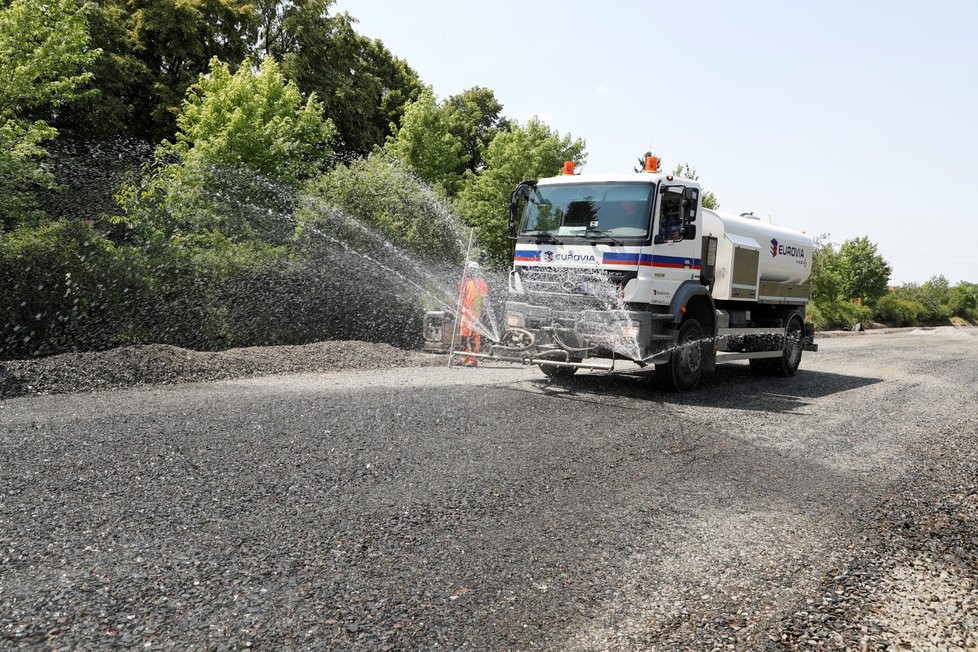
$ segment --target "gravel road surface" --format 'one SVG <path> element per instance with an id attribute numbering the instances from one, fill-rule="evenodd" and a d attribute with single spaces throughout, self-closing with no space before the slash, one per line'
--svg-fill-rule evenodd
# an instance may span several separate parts
<path id="1" fill-rule="evenodd" d="M 593 372 L 552 383 L 535 369 L 485 365 L 475 369 L 415 365 L 0 399 L 0 648 L 292 649 L 362 649 L 369 650 L 978 649 L 978 329 L 939 328 L 823 339 L 792 379 L 757 378 L 743 365 L 726 365 L 697 392 L 677 396 L 652 387 L 648 371 L 611 376 Z"/>

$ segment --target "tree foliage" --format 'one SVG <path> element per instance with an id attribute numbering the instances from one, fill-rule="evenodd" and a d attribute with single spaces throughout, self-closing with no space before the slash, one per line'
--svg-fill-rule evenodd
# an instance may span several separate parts
<path id="1" fill-rule="evenodd" d="M 507 237 L 507 212 L 510 194 L 521 181 L 555 175 L 560 171 L 564 161 L 571 160 L 582 166 L 586 160 L 586 143 L 581 139 L 572 139 L 570 135 L 561 137 L 559 133 L 537 119 L 531 119 L 526 126 L 516 124 L 506 131 L 499 133 L 490 144 L 485 155 L 485 168 L 476 173 L 468 173 L 457 199 L 457 206 L 468 223 L 478 229 L 479 242 L 490 262 L 501 265 L 511 262 L 511 244 Z"/>
<path id="2" fill-rule="evenodd" d="M 56 0 L 44 4 L 23 0 L 14 0 L 0 11 L 0 85 L 3 89 L 0 99 L 0 200 L 4 205 L 2 227 L 8 228 L 34 214 L 35 202 L 32 191 L 38 187 L 51 187 L 53 178 L 41 161 L 45 152 L 40 143 L 56 136 L 57 131 L 42 120 L 32 120 L 29 115 L 43 106 L 59 108 L 84 93 L 83 87 L 92 77 L 82 69 L 100 53 L 90 48 L 85 15 L 73 0 Z"/>
<path id="3" fill-rule="evenodd" d="M 871 242 L 867 236 L 847 240 L 841 247 L 838 254 L 839 262 L 838 266 L 843 298 L 856 299 L 871 304 L 886 294 L 892 268 L 878 252 L 876 243 Z"/>
<path id="4" fill-rule="evenodd" d="M 365 253 L 376 253 L 386 258 L 390 253 L 382 251 L 388 241 L 429 261 L 462 261 L 458 223 L 445 201 L 421 182 L 404 171 L 397 162 L 378 153 L 335 168 L 325 175 L 309 184 L 307 191 L 313 198 L 321 198 L 325 202 L 307 204 L 299 211 L 297 236 L 307 241 L 315 230 L 328 240 L 337 238 L 363 247 Z M 368 227 L 372 232 L 361 233 L 360 225 Z M 344 213 L 337 215 L 330 211 L 332 206 Z M 384 237 L 379 244 L 373 231 Z"/>
<path id="5" fill-rule="evenodd" d="M 281 60 L 284 73 L 306 93 L 316 93 L 323 103 L 325 112 L 338 125 L 340 150 L 352 155 L 362 155 L 383 144 L 390 133 L 390 125 L 398 123 L 407 103 L 420 95 L 423 87 L 416 73 L 402 60 L 392 55 L 381 42 L 355 33 L 354 20 L 348 13 L 330 14 L 334 0 L 260 0 L 257 4 L 258 19 L 253 39 L 254 51 L 258 58 L 271 56 Z"/>
<path id="6" fill-rule="evenodd" d="M 815 238 L 815 245 L 812 257 L 812 268 L 810 279 L 812 300 L 821 303 L 826 303 L 840 300 L 842 296 L 842 281 L 840 267 L 840 259 L 833 243 L 829 239 L 828 233 Z"/>
<path id="7" fill-rule="evenodd" d="M 228 65 L 213 59 L 210 74 L 201 76 L 199 82 L 189 90 L 177 123 L 179 129 L 175 142 L 164 141 L 157 150 L 157 167 L 140 188 L 130 184 L 120 195 L 120 201 L 137 223 L 149 224 L 167 234 L 199 235 L 204 231 L 219 233 L 234 240 L 265 239 L 280 241 L 287 236 L 288 222 L 280 213 L 288 214 L 288 197 L 303 180 L 322 170 L 331 153 L 328 144 L 336 131 L 314 96 L 304 99 L 292 82 L 286 82 L 276 62 L 267 58 L 257 72 L 245 64 L 232 74 Z"/>
<path id="8" fill-rule="evenodd" d="M 462 176 L 467 170 L 474 173 L 485 167 L 484 154 L 494 137 L 501 131 L 505 131 L 513 126 L 510 120 L 502 116 L 502 106 L 491 89 L 476 86 L 448 98 L 443 107 L 446 114 L 450 133 L 456 137 L 462 145 L 465 156 L 460 159 L 456 172 Z"/>
<path id="9" fill-rule="evenodd" d="M 873 316 L 872 310 L 866 305 L 874 303 L 886 294 L 890 271 L 889 265 L 876 252 L 876 244 L 864 237 L 847 240 L 838 250 L 825 233 L 815 239 L 815 247 L 812 258 L 811 291 L 811 317 L 818 328 L 851 328 L 857 323 L 865 322 Z"/>
<path id="10" fill-rule="evenodd" d="M 55 0 L 41 4 L 30 0 L 14 0 L 0 12 L 0 82 L 4 90 L 0 98 L 0 118 L 9 119 L 20 116 L 29 110 L 45 104 L 59 107 L 77 97 L 83 84 L 91 80 L 92 74 L 83 70 L 99 53 L 90 49 L 86 17 L 74 0 Z"/>
<path id="11" fill-rule="evenodd" d="M 190 88 L 177 121 L 178 130 L 175 145 L 165 144 L 161 152 L 175 155 L 186 164 L 202 163 L 220 166 L 242 166 L 272 180 L 292 185 L 321 171 L 331 154 L 329 145 L 335 134 L 335 129 L 315 95 L 303 98 L 295 84 L 287 82 L 274 59 L 265 59 L 256 73 L 247 62 L 232 75 L 230 67 L 215 58 L 211 61 L 209 74 L 201 76 L 197 84 Z"/>
<path id="12" fill-rule="evenodd" d="M 172 136 L 182 100 L 188 87 L 197 81 L 198 76 L 207 72 L 213 57 L 235 65 L 244 60 L 247 53 L 247 35 L 254 16 L 254 7 L 249 0 L 128 0 L 128 25 L 136 45 L 135 53 L 151 75 L 151 139 L 156 141 Z"/>
<path id="13" fill-rule="evenodd" d="M 154 83 L 159 83 L 152 71 L 138 55 L 140 48 L 133 29 L 133 18 L 127 0 L 100 0 L 86 6 L 91 47 L 97 48 L 98 54 L 85 64 L 84 71 L 91 76 L 90 91 L 76 98 L 63 108 L 46 105 L 39 107 L 34 114 L 58 129 L 61 134 L 77 140 L 91 140 L 106 141 L 120 137 L 145 139 L 155 134 L 157 140 L 172 135 L 154 128 Z M 172 116 L 166 115 L 167 122 L 171 122 Z"/>
<path id="14" fill-rule="evenodd" d="M 952 317 L 958 317 L 968 320 L 978 319 L 978 285 L 964 282 L 952 286 L 944 276 L 938 275 L 921 284 L 907 283 L 892 289 L 876 303 L 875 309 L 879 320 L 895 325 L 944 324 Z"/>
<path id="15" fill-rule="evenodd" d="M 460 181 L 457 170 L 465 156 L 462 143 L 451 131 L 451 125 L 445 111 L 438 106 L 431 89 L 426 89 L 417 100 L 407 105 L 399 127 L 392 126 L 392 132 L 383 150 L 401 161 L 405 168 L 423 180 L 440 186 L 450 195 L 454 194 Z"/>

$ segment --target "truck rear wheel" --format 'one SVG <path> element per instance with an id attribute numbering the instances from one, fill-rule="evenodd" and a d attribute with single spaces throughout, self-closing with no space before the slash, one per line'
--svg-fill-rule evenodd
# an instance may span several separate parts
<path id="1" fill-rule="evenodd" d="M 680 328 L 677 338 L 676 345 L 670 356 L 670 360 L 667 364 L 656 365 L 656 374 L 665 384 L 669 388 L 678 392 L 690 391 L 698 385 L 702 378 L 706 365 L 708 354 L 707 348 L 710 344 L 704 341 L 702 328 L 697 320 L 692 318 L 685 321 Z"/>
<path id="2" fill-rule="evenodd" d="M 800 364 L 803 349 L 804 327 L 800 319 L 792 317 L 787 325 L 783 345 L 782 357 L 772 358 L 750 359 L 750 365 L 753 372 L 780 377 L 788 377 L 794 375 Z"/>

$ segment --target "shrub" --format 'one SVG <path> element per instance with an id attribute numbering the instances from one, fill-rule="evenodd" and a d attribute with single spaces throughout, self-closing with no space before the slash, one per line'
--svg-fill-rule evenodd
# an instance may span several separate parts
<path id="1" fill-rule="evenodd" d="M 908 326 L 916 324 L 920 314 L 926 310 L 924 306 L 918 302 L 902 298 L 891 292 L 880 299 L 875 306 L 875 319 L 892 326 Z"/>
<path id="2" fill-rule="evenodd" d="M 108 348 L 138 336 L 139 326 L 130 308 L 138 303 L 146 288 L 140 269 L 141 265 L 132 252 L 118 248 L 85 223 L 78 221 L 59 221 L 36 227 L 23 226 L 11 232 L 0 234 L 0 287 L 5 288 L 0 298 L 0 357 L 11 358 L 47 355 L 66 351 Z"/>
<path id="3" fill-rule="evenodd" d="M 377 154 L 345 165 L 341 165 L 307 186 L 309 199 L 297 213 L 297 236 L 301 239 L 316 231 L 359 247 L 365 247 L 368 252 L 382 250 L 387 241 L 428 261 L 461 263 L 464 255 L 459 222 L 446 203 L 425 184 L 404 171 L 395 163 Z M 363 225 L 384 237 L 380 242 L 368 231 L 364 233 Z"/>
<path id="4" fill-rule="evenodd" d="M 808 319 L 814 323 L 817 330 L 851 329 L 857 324 L 865 324 L 869 319 L 872 313 L 868 307 L 851 303 L 847 301 L 838 300 L 829 302 L 810 303 L 807 312 Z"/>

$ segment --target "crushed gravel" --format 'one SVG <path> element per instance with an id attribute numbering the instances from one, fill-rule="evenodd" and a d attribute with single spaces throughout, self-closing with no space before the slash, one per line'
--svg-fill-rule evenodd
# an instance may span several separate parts
<path id="1" fill-rule="evenodd" d="M 274 374 L 275 378 L 0 401 L 0 648 L 174 648 L 670 650 L 978 650 L 978 331 L 909 328 L 902 332 L 830 337 L 793 380 L 758 379 L 745 366 L 725 365 L 703 390 L 680 396 L 652 391 L 643 375 L 580 374 L 568 382 L 552 382 L 530 368 L 394 369 L 445 365 L 445 358 L 352 341 L 202 354 L 163 346 L 4 364 L 4 385 L 24 394 Z M 290 374 L 350 369 L 366 373 Z"/>
<path id="2" fill-rule="evenodd" d="M 0 362 L 0 397 L 55 394 L 146 385 L 153 385 L 289 374 L 427 366 L 445 364 L 444 356 L 404 350 L 383 344 L 354 341 L 327 341 L 307 345 L 252 347 L 216 352 L 200 352 L 167 345 L 147 345 L 129 346 L 101 352 L 71 353 L 37 359 Z"/>

